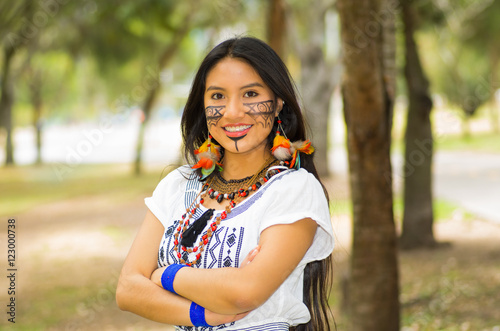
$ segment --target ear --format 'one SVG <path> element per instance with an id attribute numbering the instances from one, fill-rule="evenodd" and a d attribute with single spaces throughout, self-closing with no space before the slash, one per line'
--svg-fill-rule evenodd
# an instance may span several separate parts
<path id="1" fill-rule="evenodd" d="M 278 117 L 279 114 L 283 108 L 284 104 L 284 102 L 281 98 L 277 98 L 276 100 L 277 104 L 276 108 L 275 117 Z"/>

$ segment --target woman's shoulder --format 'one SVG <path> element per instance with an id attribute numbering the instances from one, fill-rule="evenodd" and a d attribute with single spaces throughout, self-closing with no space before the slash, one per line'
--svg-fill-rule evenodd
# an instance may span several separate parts
<path id="1" fill-rule="evenodd" d="M 182 165 L 170 171 L 158 184 L 155 191 L 161 190 L 159 191 L 178 191 L 180 187 L 185 187 L 187 182 L 197 180 L 197 176 L 195 171 L 188 165 Z"/>
<path id="2" fill-rule="evenodd" d="M 321 183 L 314 175 L 306 170 L 301 168 L 300 170 L 290 169 L 286 170 L 272 177 L 264 188 L 261 196 L 266 198 L 265 200 L 270 202 L 274 206 L 280 205 L 286 209 L 294 209 L 313 204 L 326 202 L 327 201 L 325 192 Z"/>
<path id="3" fill-rule="evenodd" d="M 276 188 L 281 190 L 287 187 L 291 190 L 296 191 L 301 189 L 305 187 L 317 188 L 321 188 L 321 185 L 319 181 L 313 174 L 302 168 L 298 169 L 290 169 L 285 171 L 282 175 L 277 177 L 276 184 Z"/>
<path id="4" fill-rule="evenodd" d="M 168 172 L 166 176 L 160 181 L 163 182 L 171 182 L 186 181 L 194 178 L 196 174 L 195 173 L 194 169 L 193 169 L 188 165 L 181 165 Z"/>

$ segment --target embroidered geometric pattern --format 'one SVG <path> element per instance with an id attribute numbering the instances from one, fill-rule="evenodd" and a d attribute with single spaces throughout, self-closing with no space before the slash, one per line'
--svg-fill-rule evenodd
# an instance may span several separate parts
<path id="1" fill-rule="evenodd" d="M 176 331 L 181 331 L 179 330 L 188 331 L 209 331 L 222 330 L 226 328 L 235 324 L 235 322 L 233 322 L 229 324 L 224 324 L 216 326 L 210 327 L 204 327 L 184 326 L 176 326 Z"/>
<path id="2" fill-rule="evenodd" d="M 264 185 L 261 189 L 247 199 L 245 203 L 234 208 L 232 213 L 228 214 L 227 218 L 221 222 L 220 226 L 213 234 L 211 239 L 205 248 L 202 259 L 203 268 L 207 268 L 238 267 L 241 248 L 243 240 L 244 228 L 237 229 L 233 227 L 231 233 L 228 233 L 230 228 L 225 226 L 230 219 L 237 216 L 245 211 L 259 199 L 270 185 Z M 176 220 L 173 225 L 167 228 L 163 239 L 160 245 L 158 257 L 158 267 L 180 262 L 174 249 L 173 239 L 173 233 L 181 220 Z M 190 206 L 198 194 L 201 188 L 201 184 L 195 172 L 193 172 L 187 181 L 184 197 L 184 203 L 186 208 Z M 286 171 L 274 176 L 270 181 L 281 180 L 284 176 L 293 171 Z M 194 218 L 196 219 L 203 214 L 204 208 L 197 208 Z M 225 251 L 225 246 L 232 248 L 238 241 L 238 244 L 235 250 L 231 250 Z M 190 254 L 183 252 L 182 258 L 186 260 Z M 214 214 L 214 219 L 221 214 Z M 195 267 L 201 267 L 200 263 Z M 201 235 L 206 234 L 205 230 Z M 193 256 L 197 253 L 191 253 Z"/>
<path id="3" fill-rule="evenodd" d="M 162 241 L 160 245 L 158 259 L 158 266 L 161 267 L 174 263 L 177 263 L 175 252 L 173 250 L 173 244 L 171 245 L 174 230 L 178 223 L 176 220 L 171 226 L 166 229 Z"/>
<path id="4" fill-rule="evenodd" d="M 202 267 L 206 269 L 228 267 L 239 267 L 240 254 L 244 236 L 245 229 L 242 227 L 238 228 L 232 227 L 221 226 L 213 234 L 203 253 L 202 263 Z M 167 229 L 160 245 L 158 256 L 158 266 L 161 267 L 180 262 L 174 249 L 173 237 L 172 233 L 168 234 L 169 230 Z M 188 258 L 188 252 L 182 252 L 182 259 Z M 178 222 L 177 220 L 173 226 L 177 226 Z M 196 266 L 201 267 L 201 264 Z"/>
<path id="5" fill-rule="evenodd" d="M 284 322 L 278 322 L 274 323 L 271 323 L 263 325 L 256 326 L 237 329 L 237 331 L 288 331 L 290 327 L 288 323 Z"/>
<path id="6" fill-rule="evenodd" d="M 226 267 L 230 267 L 232 265 L 232 261 L 230 257 L 228 256 L 226 256 L 226 258 L 224 260 L 223 266 Z"/>
<path id="7" fill-rule="evenodd" d="M 269 323 L 262 325 L 251 327 L 247 327 L 235 329 L 232 328 L 231 330 L 238 331 L 288 331 L 290 326 L 287 322 L 275 322 L 273 323 Z M 176 326 L 176 331 L 181 331 L 179 330 L 188 331 L 209 331 L 222 330 L 234 325 L 234 322 L 228 325 L 222 325 L 211 327 L 196 327 Z"/>
<path id="8" fill-rule="evenodd" d="M 228 237 L 227 242 L 229 247 L 232 247 L 236 241 L 236 235 L 233 233 Z M 235 231 L 234 227 L 233 230 L 234 231 Z"/>

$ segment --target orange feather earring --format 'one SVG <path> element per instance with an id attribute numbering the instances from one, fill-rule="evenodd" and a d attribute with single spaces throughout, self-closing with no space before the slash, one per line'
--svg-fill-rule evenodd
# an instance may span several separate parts
<path id="1" fill-rule="evenodd" d="M 284 135 L 284 131 L 282 125 L 282 121 L 278 118 L 277 122 L 278 124 L 278 128 L 273 142 L 273 146 L 271 150 L 274 157 L 280 161 L 284 161 L 285 165 L 289 166 L 291 168 L 299 169 L 301 165 L 300 158 L 300 152 L 307 154 L 311 154 L 314 152 L 314 148 L 309 140 L 303 141 L 298 141 L 292 142 L 285 136 L 280 135 L 282 130 Z"/>
<path id="2" fill-rule="evenodd" d="M 191 168 L 196 169 L 201 168 L 202 175 L 201 180 L 207 178 L 215 169 L 217 165 L 221 169 L 221 166 L 219 163 L 221 156 L 220 150 L 220 146 L 215 144 L 211 141 L 212 137 L 210 133 L 208 138 L 197 150 L 193 151 L 199 161 Z"/>

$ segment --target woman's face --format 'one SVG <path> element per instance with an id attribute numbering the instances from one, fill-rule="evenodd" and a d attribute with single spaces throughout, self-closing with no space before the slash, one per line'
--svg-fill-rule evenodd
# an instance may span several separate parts
<path id="1" fill-rule="evenodd" d="M 275 96 L 251 65 L 242 60 L 234 58 L 224 58 L 210 70 L 206 80 L 206 87 L 204 97 L 205 112 L 209 131 L 213 137 L 224 147 L 226 153 L 243 153 L 250 154 L 256 152 L 265 152 L 271 146 L 267 146 L 267 138 L 272 129 L 275 118 L 281 109 L 283 102 L 279 99 L 275 100 Z"/>

